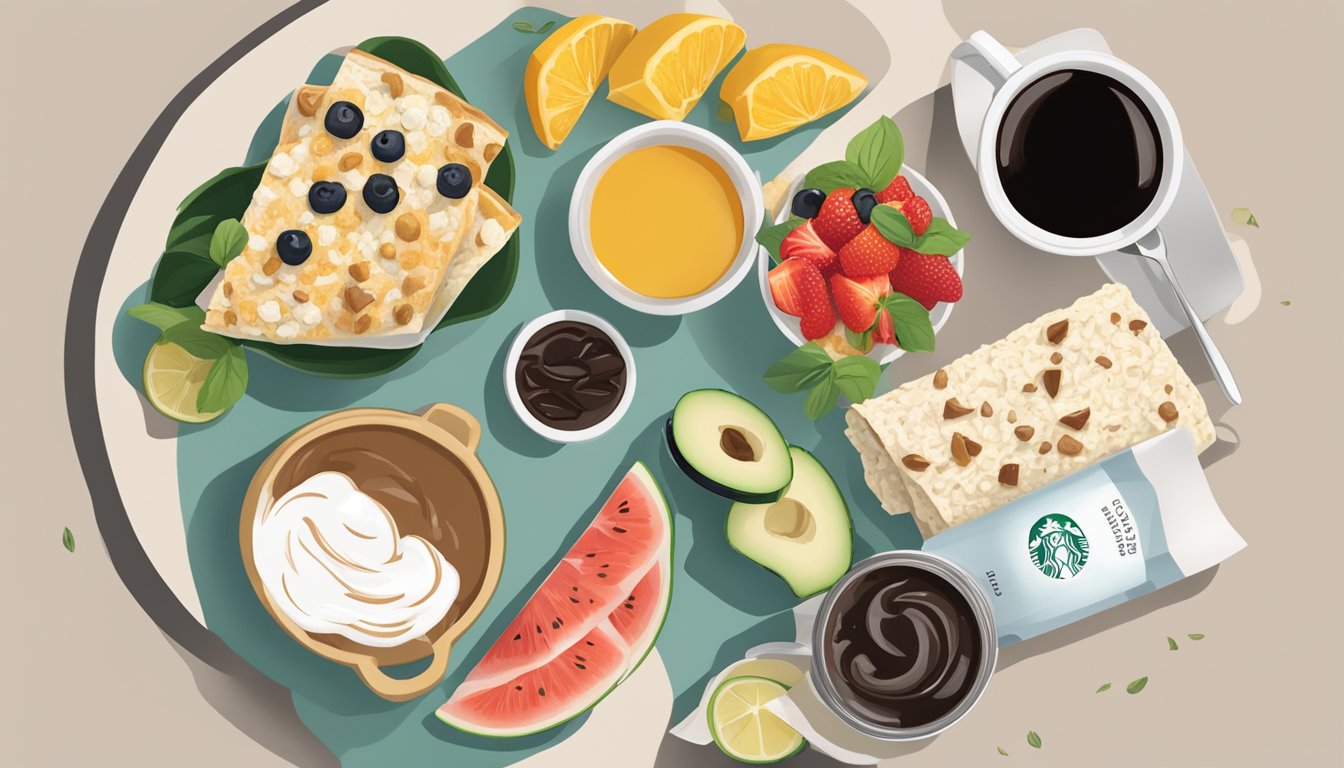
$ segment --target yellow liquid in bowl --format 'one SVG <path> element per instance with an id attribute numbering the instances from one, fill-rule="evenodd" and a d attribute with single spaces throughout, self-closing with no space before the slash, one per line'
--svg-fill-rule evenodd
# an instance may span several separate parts
<path id="1" fill-rule="evenodd" d="M 617 159 L 600 177 L 594 192 L 590 222 L 591 243 L 598 261 L 622 284 L 645 297 L 671 299 L 692 296 L 712 287 L 731 267 L 742 244 L 744 226 L 741 202 L 730 177 L 716 161 L 696 150 L 678 146 L 656 146 L 637 149 Z"/>

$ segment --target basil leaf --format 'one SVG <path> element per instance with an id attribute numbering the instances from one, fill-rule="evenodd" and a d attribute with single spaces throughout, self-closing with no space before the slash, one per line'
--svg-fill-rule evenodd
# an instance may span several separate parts
<path id="1" fill-rule="evenodd" d="M 832 367 L 832 379 L 839 390 L 852 404 L 860 403 L 872 397 L 876 390 L 881 374 L 881 369 L 877 362 L 865 356 L 849 356 L 836 361 Z"/>
<path id="2" fill-rule="evenodd" d="M 862 333 L 856 333 L 846 327 L 845 332 L 845 336 L 848 343 L 856 349 L 866 354 L 874 347 L 873 337 L 872 328 Z"/>
<path id="3" fill-rule="evenodd" d="M 891 118 L 882 116 L 848 142 L 845 155 L 846 161 L 858 167 L 864 175 L 864 185 L 875 191 L 883 190 L 899 172 L 903 162 L 903 139 L 899 128 Z"/>
<path id="4" fill-rule="evenodd" d="M 537 34 L 545 34 L 555 26 L 556 22 L 553 20 L 545 22 L 540 28 L 539 27 L 536 31 Z"/>
<path id="5" fill-rule="evenodd" d="M 229 261 L 240 253 L 246 245 L 249 237 L 247 231 L 239 221 L 234 219 L 226 219 L 219 222 L 215 229 L 209 244 L 209 258 L 222 269 L 226 266 Z"/>
<path id="6" fill-rule="evenodd" d="M 961 250 L 970 238 L 970 234 L 954 228 L 946 219 L 939 217 L 934 217 L 925 233 L 917 237 L 913 250 L 925 254 L 950 256 Z"/>
<path id="7" fill-rule="evenodd" d="M 1170 651 L 1177 651 L 1179 647 L 1176 641 L 1172 637 L 1168 636 L 1167 639 Z"/>
<path id="8" fill-rule="evenodd" d="M 1145 688 L 1148 682 L 1149 678 L 1145 676 L 1135 680 L 1128 684 L 1126 688 L 1127 693 L 1132 694 L 1137 694 Z"/>
<path id="9" fill-rule="evenodd" d="M 1193 633 L 1186 636 L 1193 641 L 1198 641 L 1204 639 L 1205 635 L 1201 633 Z"/>
<path id="10" fill-rule="evenodd" d="M 814 421 L 819 419 L 834 409 L 838 401 L 839 390 L 833 380 L 829 377 L 822 380 L 810 390 L 804 403 L 805 414 Z"/>
<path id="11" fill-rule="evenodd" d="M 194 357 L 205 360 L 217 359 L 227 354 L 235 345 L 221 336 L 205 331 L 194 325 L 183 323 L 167 328 L 160 337 L 160 342 L 173 343 L 183 348 Z"/>
<path id="12" fill-rule="evenodd" d="M 832 365 L 831 357 L 819 346 L 812 341 L 794 350 L 771 366 L 764 374 L 764 380 L 771 388 L 783 393 L 797 392 L 811 387 L 828 376 Z"/>
<path id="13" fill-rule="evenodd" d="M 165 250 L 177 250 L 180 244 L 190 239 L 204 235 L 209 236 L 213 230 L 211 224 L 219 218 L 211 214 L 203 214 L 184 218 L 174 224 L 169 233 L 166 241 Z"/>
<path id="14" fill-rule="evenodd" d="M 219 272 L 219 266 L 209 259 L 190 253 L 173 251 L 162 254 L 151 279 L 149 297 L 151 301 L 171 306 L 189 306 Z"/>
<path id="15" fill-rule="evenodd" d="M 1008 756 L 1009 754 L 1008 752 L 1001 747 L 997 747 L 997 750 L 1000 755 L 1004 756 Z"/>
<path id="16" fill-rule="evenodd" d="M 127 314 L 132 317 L 155 326 L 163 331 L 182 323 L 191 323 L 198 326 L 205 321 L 205 312 L 196 306 L 182 307 L 173 307 L 154 302 L 150 302 L 128 309 Z"/>
<path id="17" fill-rule="evenodd" d="M 837 188 L 844 187 L 862 187 L 868 183 L 866 174 L 856 165 L 846 160 L 828 162 L 809 171 L 804 180 L 804 188 L 817 188 L 828 194 Z"/>
<path id="18" fill-rule="evenodd" d="M 1032 748 L 1040 749 L 1042 745 L 1041 737 L 1034 731 L 1029 731 L 1027 735 L 1027 742 Z"/>
<path id="19" fill-rule="evenodd" d="M 229 349 L 215 361 L 207 373 L 197 397 L 197 410 L 202 413 L 212 413 L 225 410 L 238 401 L 246 390 L 248 379 L 248 374 L 246 358 L 242 347 L 229 345 Z"/>
<path id="20" fill-rule="evenodd" d="M 882 311 L 887 311 L 892 318 L 894 332 L 901 347 L 909 352 L 931 351 L 935 349 L 934 332 L 930 318 L 929 311 L 913 299 L 903 294 L 893 292 L 882 299 Z"/>
<path id="21" fill-rule="evenodd" d="M 755 237 L 756 241 L 767 250 L 773 261 L 778 264 L 781 260 L 779 254 L 782 240 L 791 232 L 807 220 L 794 217 L 781 223 L 772 225 L 763 225 Z"/>
<path id="22" fill-rule="evenodd" d="M 65 526 L 62 536 L 62 544 L 67 551 L 73 553 L 75 550 L 75 540 L 73 534 L 69 528 Z"/>
<path id="23" fill-rule="evenodd" d="M 1110 682 L 1106 682 L 1097 689 L 1095 693 L 1101 693 L 1109 690 L 1112 686 Z"/>
<path id="24" fill-rule="evenodd" d="M 906 216 L 898 210 L 892 207 L 884 205 L 877 205 L 870 214 L 870 221 L 887 240 L 901 247 L 914 248 L 918 241 Z"/>
<path id="25" fill-rule="evenodd" d="M 532 24 L 527 21 L 517 21 L 512 24 L 513 29 L 523 33 L 532 33 L 535 31 Z"/>

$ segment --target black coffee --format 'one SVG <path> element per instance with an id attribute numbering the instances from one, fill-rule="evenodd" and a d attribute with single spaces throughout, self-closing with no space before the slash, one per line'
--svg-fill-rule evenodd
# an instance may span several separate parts
<path id="1" fill-rule="evenodd" d="M 1030 222 L 1054 234 L 1082 239 L 1109 234 L 1134 221 L 1145 211 L 1157 193 L 1163 166 L 1163 153 L 1157 125 L 1143 101 L 1127 86 L 1105 75 L 1083 70 L 1062 70 L 1045 75 L 1022 89 L 1009 105 L 999 128 L 996 150 L 1000 181 L 1012 206 Z"/>

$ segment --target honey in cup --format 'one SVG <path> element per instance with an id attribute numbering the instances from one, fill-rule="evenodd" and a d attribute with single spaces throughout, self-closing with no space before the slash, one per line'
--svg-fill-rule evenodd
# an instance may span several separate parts
<path id="1" fill-rule="evenodd" d="M 590 236 L 596 258 L 616 280 L 633 291 L 649 298 L 674 299 L 696 295 L 712 287 L 732 266 L 743 241 L 744 221 L 740 198 L 730 177 L 716 161 L 699 151 L 683 146 L 659 145 L 634 150 L 616 159 L 598 180 L 594 193 L 590 218 Z"/>

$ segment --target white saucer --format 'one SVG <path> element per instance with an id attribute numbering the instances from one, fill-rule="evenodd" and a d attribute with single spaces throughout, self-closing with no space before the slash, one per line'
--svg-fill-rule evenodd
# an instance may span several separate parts
<path id="1" fill-rule="evenodd" d="M 1161 227 L 1174 272 L 1200 317 L 1206 320 L 1229 306 L 1243 291 L 1242 275 L 1207 190 L 1199 176 L 1187 146 L 1180 188 Z M 1190 326 L 1176 298 L 1155 264 L 1140 256 L 1115 252 L 1096 257 L 1101 267 L 1111 279 L 1127 285 L 1165 338 Z M 953 61 L 951 83 L 958 131 L 968 157 L 974 165 L 974 152 L 984 115 L 993 94 L 992 86 L 963 62 Z M 1112 53 L 1102 34 L 1092 29 L 1076 29 L 1053 36 L 1016 52 L 1016 57 L 1025 63 L 1053 53 L 1070 50 L 1090 50 L 1108 54 Z"/>

